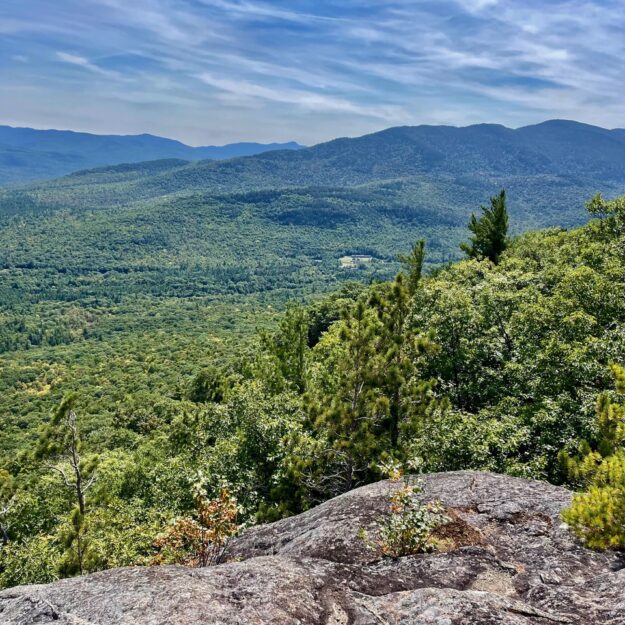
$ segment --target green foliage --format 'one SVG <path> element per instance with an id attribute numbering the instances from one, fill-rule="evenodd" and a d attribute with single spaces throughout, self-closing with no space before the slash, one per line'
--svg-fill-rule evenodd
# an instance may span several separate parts
<path id="1" fill-rule="evenodd" d="M 64 486 L 71 492 L 74 504 L 65 527 L 61 531 L 61 542 L 65 550 L 59 566 L 59 571 L 63 577 L 83 573 L 85 569 L 85 560 L 89 545 L 84 533 L 87 510 L 86 493 L 95 484 L 97 457 L 85 458 L 82 454 L 82 442 L 77 423 L 77 418 L 73 408 L 75 397 L 71 396 L 65 398 L 42 436 L 34 457 L 42 459 L 50 459 L 52 463 L 46 466 L 59 474 Z"/>
<path id="2" fill-rule="evenodd" d="M 418 485 L 412 486 L 406 484 L 395 491 L 391 497 L 389 515 L 376 521 L 375 537 L 371 538 L 366 530 L 362 529 L 359 534 L 360 539 L 364 539 L 368 546 L 383 556 L 395 559 L 406 556 L 435 550 L 438 544 L 432 537 L 432 531 L 450 520 L 444 513 L 444 508 L 440 502 L 421 503 L 419 496 L 422 491 Z"/>
<path id="3" fill-rule="evenodd" d="M 316 497 L 323 498 L 344 492 L 372 478 L 375 474 L 374 465 L 387 457 L 404 459 L 411 440 L 428 416 L 438 409 L 444 409 L 445 401 L 434 398 L 432 381 L 420 379 L 416 360 L 437 349 L 428 339 L 413 332 L 406 324 L 410 297 L 400 274 L 392 284 L 373 286 L 369 300 L 361 299 L 345 313 L 344 319 L 333 327 L 312 350 L 309 389 L 305 399 L 308 414 L 307 439 L 299 434 L 292 452 L 291 469 L 295 478 Z"/>
<path id="4" fill-rule="evenodd" d="M 621 201 L 593 200 L 592 213 L 603 217 L 577 230 L 552 229 L 513 238 L 497 264 L 473 257 L 421 275 L 424 248 L 416 244 L 404 272 L 388 283 L 373 279 L 394 273 L 396 247 L 413 243 L 415 231 L 380 225 L 374 236 L 379 249 L 362 249 L 364 239 L 373 240 L 371 224 L 354 235 L 357 207 L 375 214 L 387 193 L 408 202 L 412 192 L 404 182 L 373 189 L 261 191 L 237 197 L 170 198 L 167 209 L 137 203 L 117 211 L 56 213 L 60 207 L 16 218 L 2 231 L 12 269 L 0 274 L 2 300 L 0 332 L 16 350 L 1 354 L 0 405 L 3 434 L 0 441 L 0 584 L 10 585 L 152 560 L 156 538 L 171 518 L 195 518 L 196 504 L 190 490 L 200 472 L 207 500 L 216 500 L 224 488 L 236 499 L 241 523 L 280 518 L 380 476 L 380 466 L 417 464 L 422 471 L 475 468 L 589 486 L 603 497 L 578 526 L 620 514 L 606 483 L 618 474 L 622 454 L 615 399 L 602 400 L 604 420 L 595 420 L 596 396 L 610 389 L 609 362 L 622 362 L 625 351 L 625 246 L 619 220 Z M 240 252 L 262 225 L 273 244 L 251 256 L 240 253 L 237 277 L 223 266 L 213 274 L 215 257 L 230 262 L 210 241 L 228 240 Z M 372 252 L 382 264 L 361 270 L 340 270 L 334 254 Z M 559 450 L 582 459 L 590 456 L 597 473 L 563 473 Z M 88 256 L 96 226 L 119 228 L 119 239 Z M 449 227 L 437 242 L 427 239 L 432 261 L 438 263 L 452 237 Z M 345 217 L 321 215 L 316 226 L 307 225 L 322 197 Z M 26 335 L 51 337 L 58 324 L 65 339 L 56 345 L 24 342 Z M 62 222 L 76 243 L 74 260 L 59 245 Z M 32 245 L 30 261 L 22 257 L 13 237 L 19 230 Z M 409 543 L 399 522 L 388 538 L 389 544 Z M 409 523 L 423 528 L 428 519 L 417 514 Z M 344 279 L 348 282 L 330 296 L 323 293 Z M 134 220 L 139 217 L 147 239 L 141 239 Z M 180 239 L 169 226 L 182 219 Z M 289 215 L 301 203 L 308 215 Z M 287 256 L 284 250 L 297 248 L 305 256 Z M 156 243 L 161 234 L 176 251 Z M 605 540 L 608 525 L 595 534 Z M 228 239 L 235 221 L 240 231 Z"/>
<path id="5" fill-rule="evenodd" d="M 438 379 L 437 391 L 449 397 L 453 411 L 435 415 L 434 422 L 426 423 L 426 435 L 415 441 L 413 453 L 424 457 L 425 467 L 440 470 L 456 457 L 469 462 L 469 466 L 558 481 L 563 480 L 556 454 L 562 448 L 572 450 L 578 441 L 592 436 L 596 393 L 609 387 L 608 362 L 621 357 L 625 349 L 625 288 L 620 237 L 606 238 L 602 223 L 593 223 L 581 230 L 535 232 L 515 240 L 498 265 L 470 260 L 445 269 L 426 282 L 414 298 L 413 325 L 426 331 L 441 349 L 423 362 L 424 376 Z M 445 441 L 444 432 L 457 432 L 460 437 L 454 451 Z"/>
<path id="6" fill-rule="evenodd" d="M 481 207 L 482 215 L 479 219 L 472 213 L 468 228 L 473 234 L 469 243 L 463 243 L 459 246 L 470 258 L 487 259 L 496 264 L 508 245 L 508 214 L 506 206 L 506 193 L 503 188 L 499 195 L 492 197 L 490 207 Z"/>
<path id="7" fill-rule="evenodd" d="M 273 385 L 275 390 L 288 389 L 293 390 L 300 394 L 304 393 L 306 389 L 308 343 L 309 339 L 309 320 L 308 313 L 304 308 L 289 306 L 280 322 L 278 330 L 272 335 L 265 333 L 262 337 L 264 347 L 271 361 L 262 363 L 263 368 L 269 366 L 273 374 Z"/>
<path id="8" fill-rule="evenodd" d="M 410 295 L 414 295 L 417 291 L 420 282 L 422 277 L 425 254 L 425 240 L 421 240 L 413 244 L 409 255 L 400 255 L 399 259 L 403 266 L 408 277 L 408 290 Z"/>
<path id="9" fill-rule="evenodd" d="M 590 547 L 595 549 L 618 548 L 625 548 L 625 403 L 616 403 L 608 393 L 602 393 L 597 400 L 597 434 L 594 449 L 587 443 L 580 444 L 580 454 L 574 458 L 562 453 L 561 459 L 572 479 L 587 486 L 587 491 L 575 495 L 571 507 L 563 513 L 564 520 L 571 525 L 576 534 Z M 616 382 L 617 393 L 625 394 L 625 368 L 613 364 L 612 369 Z"/>
<path id="10" fill-rule="evenodd" d="M 368 469 L 378 447 L 376 432 L 387 413 L 387 405 L 376 384 L 381 362 L 375 348 L 375 341 L 378 324 L 374 314 L 363 301 L 359 301 L 352 312 L 328 338 L 335 350 L 330 359 L 325 361 L 326 369 L 315 374 L 325 378 L 320 387 L 314 389 L 307 398 L 307 408 L 312 429 L 321 447 L 309 457 L 310 487 L 316 482 L 316 488 L 326 496 L 346 491 L 363 482 L 368 474 Z M 317 346 L 318 351 L 324 351 L 326 344 L 323 339 Z"/>
<path id="11" fill-rule="evenodd" d="M 318 343 L 322 336 L 330 327 L 334 323 L 339 321 L 347 311 L 349 311 L 356 301 L 364 295 L 365 288 L 362 284 L 355 282 L 347 282 L 336 292 L 329 295 L 323 299 L 312 303 L 308 307 L 309 326 L 308 329 L 308 346 L 312 348 Z"/>
<path id="12" fill-rule="evenodd" d="M 42 535 L 36 535 L 22 542 L 11 543 L 0 548 L 0 587 L 9 587 L 22 584 L 43 583 L 55 581 L 59 577 L 58 566 L 60 555 L 58 547 L 50 536 Z"/>
<path id="13" fill-rule="evenodd" d="M 213 367 L 203 369 L 196 374 L 189 385 L 188 398 L 195 403 L 203 403 L 208 402 L 219 403 L 223 401 L 227 391 L 227 382 L 223 374 L 220 370 L 213 366 Z"/>
<path id="14" fill-rule="evenodd" d="M 585 206 L 590 214 L 601 218 L 603 226 L 612 231 L 614 235 L 618 236 L 625 233 L 625 196 L 618 197 L 612 200 L 605 200 L 600 192 L 594 196 Z"/>
<path id="15" fill-rule="evenodd" d="M 437 351 L 438 347 L 427 336 L 420 334 L 418 328 L 410 326 L 410 300 L 411 288 L 418 288 L 418 281 L 412 275 L 408 290 L 404 285 L 404 278 L 400 273 L 390 285 L 374 289 L 370 299 L 370 304 L 375 311 L 380 324 L 375 349 L 381 357 L 380 375 L 376 383 L 379 387 L 387 406 L 387 420 L 384 425 L 388 435 L 388 442 L 391 452 L 401 456 L 402 448 L 416 433 L 423 422 L 434 410 L 441 406 L 433 400 L 434 380 L 421 380 L 418 376 L 417 362 L 420 356 L 427 356 Z"/>

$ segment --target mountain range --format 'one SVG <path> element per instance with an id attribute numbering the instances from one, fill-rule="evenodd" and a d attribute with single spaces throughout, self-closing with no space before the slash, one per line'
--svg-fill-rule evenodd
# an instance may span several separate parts
<path id="1" fill-rule="evenodd" d="M 393 128 L 358 138 L 343 138 L 300 150 L 277 150 L 240 158 L 192 161 L 173 158 L 115 165 L 77 172 L 64 177 L 0 191 L 0 266 L 8 269 L 18 266 L 101 275 L 119 270 L 117 289 L 155 289 L 139 275 L 147 269 L 164 290 L 167 276 L 173 276 L 171 289 L 182 293 L 262 290 L 279 287 L 308 288 L 347 277 L 338 260 L 344 256 L 366 254 L 380 260 L 358 275 L 386 277 L 396 271 L 395 257 L 421 236 L 428 241 L 428 263 L 436 264 L 459 257 L 458 243 L 466 236 L 467 217 L 501 188 L 507 188 L 512 230 L 516 233 L 530 228 L 575 226 L 587 219 L 583 202 L 598 191 L 611 196 L 625 192 L 625 131 L 604 129 L 574 122 L 556 120 L 515 130 L 496 125 L 480 125 L 463 128 L 422 126 Z M 189 266 L 198 269 L 201 279 L 189 272 Z M 134 271 L 138 285 L 128 287 Z"/>
<path id="2" fill-rule="evenodd" d="M 268 196 L 273 204 L 288 205 L 288 219 L 324 226 L 328 219 L 332 224 L 349 214 L 365 220 L 371 203 L 404 219 L 427 215 L 429 225 L 452 222 L 463 228 L 469 214 L 501 187 L 508 188 L 515 231 L 534 227 L 578 225 L 586 218 L 582 201 L 600 190 L 608 195 L 625 192 L 625 129 L 610 130 L 570 121 L 554 120 L 513 130 L 499 125 L 479 125 L 462 128 L 439 126 L 398 127 L 357 138 L 343 138 L 297 150 L 277 150 L 240 158 L 192 161 L 176 158 L 121 164 L 76 172 L 61 178 L 34 183 L 0 194 L 0 213 L 60 208 L 82 209 L 116 207 L 116 216 L 123 207 L 140 201 L 159 205 L 174 198 L 202 194 L 221 205 L 226 195 L 238 194 L 236 201 L 267 208 Z M 265 195 L 242 198 L 240 194 L 262 191 Z M 337 206 L 337 195 L 345 199 Z"/>
<path id="3" fill-rule="evenodd" d="M 216 146 L 192 147 L 178 141 L 148 134 L 134 135 L 100 135 L 62 130 L 45 130 L 0 126 L 0 184 L 16 183 L 61 176 L 79 170 L 102 166 L 169 158 L 184 159 L 188 161 L 203 159 L 225 159 L 256 154 L 277 149 L 293 150 L 304 147 L 294 142 L 265 144 L 248 142 Z"/>

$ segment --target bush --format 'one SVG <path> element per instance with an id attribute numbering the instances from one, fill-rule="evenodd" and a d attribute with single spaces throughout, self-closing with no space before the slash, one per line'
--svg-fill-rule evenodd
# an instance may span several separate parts
<path id="1" fill-rule="evenodd" d="M 55 581 L 58 577 L 58 567 L 61 555 L 59 546 L 50 536 L 41 534 L 20 542 L 11 542 L 4 546 L 0 547 L 0 589 L 24 584 L 45 583 Z"/>
<path id="2" fill-rule="evenodd" d="M 384 556 L 396 559 L 401 557 L 435 550 L 438 546 L 436 541 L 432 538 L 432 531 L 450 520 L 444 514 L 444 509 L 441 503 L 437 501 L 424 504 L 420 502 L 418 495 L 422 492 L 419 486 L 404 485 L 391 496 L 390 515 L 379 519 L 376 523 L 377 527 L 377 536 L 371 540 L 366 530 L 362 529 L 358 536 L 366 542 L 369 547 Z"/>
<path id="3" fill-rule="evenodd" d="M 156 564 L 178 563 L 196 567 L 203 567 L 215 565 L 221 561 L 228 542 L 239 530 L 236 520 L 238 511 L 236 501 L 230 494 L 228 489 L 224 488 L 217 499 L 208 500 L 202 492 L 196 495 L 196 518 L 186 517 L 177 520 L 168 527 L 163 534 L 158 537 L 155 545 L 159 552 L 152 562 Z"/>

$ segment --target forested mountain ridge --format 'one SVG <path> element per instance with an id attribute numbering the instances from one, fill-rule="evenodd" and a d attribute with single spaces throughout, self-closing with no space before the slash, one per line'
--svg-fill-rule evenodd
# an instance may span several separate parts
<path id="1" fill-rule="evenodd" d="M 60 179 L 0 193 L 0 364 L 13 373 L 4 379 L 0 416 L 8 422 L 5 438 L 7 449 L 44 418 L 66 389 L 64 384 L 53 384 L 59 361 L 68 378 L 91 377 L 80 368 L 94 342 L 106 345 L 116 374 L 123 378 L 130 366 L 122 364 L 130 344 L 140 369 L 144 350 L 161 344 L 164 335 L 181 348 L 170 350 L 177 356 L 220 342 L 224 352 L 270 320 L 287 301 L 319 296 L 349 280 L 364 282 L 391 278 L 399 267 L 396 258 L 419 237 L 428 240 L 427 268 L 457 259 L 469 216 L 495 189 L 507 184 L 512 233 L 542 227 L 573 227 L 585 221 L 584 200 L 600 189 L 610 196 L 625 191 L 625 181 L 559 174 L 505 175 L 478 171 L 443 175 L 433 172 L 384 180 L 375 178 L 410 169 L 408 154 L 423 150 L 426 134 L 454 137 L 469 135 L 504 137 L 548 132 L 533 128 L 516 131 L 490 126 L 465 129 L 441 128 L 399 128 L 358 139 L 341 140 L 295 152 L 278 152 L 219 163 L 203 162 L 193 165 L 170 159 L 115 166 L 80 172 Z M 547 123 L 554 136 L 598 135 L 599 142 L 620 145 L 613 132 L 564 122 Z M 180 361 L 170 362 L 159 352 L 159 382 L 143 381 L 160 396 L 164 380 L 178 377 Z M 305 186 L 266 187 L 292 160 Z M 345 186 L 313 186 L 335 169 L 330 179 Z M 495 170 L 498 162 L 484 151 L 479 157 Z M 248 189 L 240 191 L 219 192 L 219 186 Z M 364 262 L 352 262 L 358 254 L 367 257 Z M 460 144 L 455 153 L 467 152 Z"/>
<path id="2" fill-rule="evenodd" d="M 91 205 L 135 199 L 150 199 L 169 194 L 203 191 L 225 193 L 297 187 L 349 187 L 389 181 L 425 182 L 441 189 L 451 185 L 463 186 L 466 191 L 484 195 L 485 189 L 518 187 L 524 195 L 529 196 L 536 209 L 565 208 L 569 203 L 568 191 L 578 198 L 599 191 L 618 193 L 625 189 L 625 131 L 608 130 L 575 122 L 555 120 L 514 130 L 496 125 L 478 125 L 461 128 L 440 126 L 399 127 L 352 139 L 338 139 L 300 150 L 281 150 L 223 161 L 172 162 L 168 167 L 165 161 L 153 168 L 147 164 L 138 168 L 107 168 L 33 185 L 22 192 L 29 196 L 48 195 L 55 188 L 60 195 L 72 190 L 75 198 L 61 196 L 60 202 Z"/>
<path id="3" fill-rule="evenodd" d="M 619 438 L 595 416 L 597 398 L 610 396 L 624 355 L 623 198 L 607 203 L 596 197 L 588 206 L 596 220 L 572 230 L 588 219 L 583 203 L 599 190 L 610 196 L 625 191 L 623 134 L 562 121 L 513 131 L 497 126 L 392 129 L 357 139 L 342 139 L 299 151 L 281 151 L 220 162 L 167 159 L 88 170 L 0 194 L 0 527 L 9 546 L 0 550 L 0 586 L 39 581 L 127 564 L 168 561 L 155 544 L 170 518 L 193 514 L 197 484 L 208 498 L 219 497 L 246 522 L 287 516 L 377 477 L 397 464 L 430 471 L 476 468 L 577 485 L 588 484 L 584 459 Z M 512 240 L 503 232 L 498 249 L 462 246 L 471 259 L 461 261 L 460 242 L 487 229 L 469 215 L 505 184 L 492 205 L 508 206 Z M 59 476 L 66 469 L 67 432 L 77 432 L 84 475 L 94 489 L 77 503 Z M 427 241 L 417 280 L 398 274 L 399 259 L 421 238 Z"/>
<path id="4" fill-rule="evenodd" d="M 395 128 L 356 139 L 340 139 L 299 151 L 281 151 L 220 162 L 202 161 L 192 164 L 173 158 L 80 171 L 60 179 L 30 185 L 20 190 L 0 190 L 0 267 L 22 273 L 37 294 L 37 304 L 47 300 L 45 284 L 55 284 L 54 299 L 80 302 L 85 295 L 117 292 L 122 299 L 139 292 L 189 296 L 235 292 L 260 292 L 277 287 L 299 288 L 307 281 L 318 286 L 349 275 L 340 270 L 340 257 L 363 253 L 376 259 L 373 276 L 389 277 L 397 267 L 393 259 L 418 235 L 428 239 L 429 264 L 454 260 L 469 213 L 496 188 L 507 187 L 513 232 L 542 227 L 579 225 L 585 218 L 582 199 L 600 190 L 610 196 L 625 191 L 625 176 L 619 178 L 617 151 L 625 149 L 625 134 L 570 122 L 554 121 L 513 131 L 501 126 Z M 14 298 L 0 282 L 7 304 Z M 20 294 L 21 301 L 30 301 L 30 288 Z M 586 159 L 591 158 L 596 169 L 586 172 Z M 604 152 L 612 168 L 601 165 Z M 360 275 L 372 275 L 365 266 Z M 82 276 L 78 283 L 71 276 Z"/>
<path id="5" fill-rule="evenodd" d="M 220 146 L 191 147 L 180 142 L 148 134 L 136 135 L 102 135 L 60 130 L 41 130 L 0 126 L 0 184 L 25 182 L 31 180 L 57 177 L 78 170 L 101 166 L 161 159 L 182 159 L 188 161 L 202 159 L 224 159 L 260 153 L 266 150 L 285 149 L 298 149 L 303 147 L 294 142 L 263 144 L 250 142 L 236 143 Z"/>

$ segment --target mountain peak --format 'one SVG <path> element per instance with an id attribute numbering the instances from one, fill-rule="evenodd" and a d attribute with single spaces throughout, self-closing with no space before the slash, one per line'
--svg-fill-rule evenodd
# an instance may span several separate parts
<path id="1" fill-rule="evenodd" d="M 218 146 L 191 147 L 181 142 L 147 133 L 132 135 L 104 135 L 56 129 L 42 130 L 30 128 L 18 128 L 4 125 L 0 127 L 0 184 L 20 182 L 57 177 L 77 171 L 122 164 L 167 159 L 197 160 L 206 159 L 217 160 L 258 154 L 268 151 L 285 149 L 294 150 L 303 147 L 295 142 L 263 144 L 252 142 L 243 142 Z"/>

